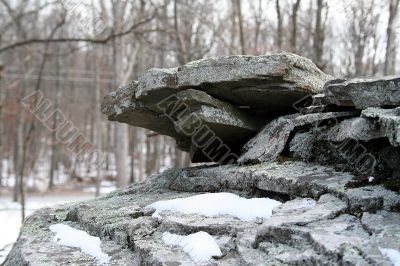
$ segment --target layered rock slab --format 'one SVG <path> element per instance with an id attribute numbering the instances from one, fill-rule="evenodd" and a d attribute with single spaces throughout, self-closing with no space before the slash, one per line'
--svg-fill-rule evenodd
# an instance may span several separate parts
<path id="1" fill-rule="evenodd" d="M 213 98 L 204 92 L 191 89 L 181 91 L 169 96 L 158 103 L 149 105 L 141 101 L 134 98 L 134 92 L 138 86 L 138 82 L 133 82 L 127 85 L 119 87 L 116 91 L 111 93 L 104 98 L 102 105 L 102 112 L 108 116 L 109 120 L 116 121 L 129 124 L 134 126 L 143 127 L 164 135 L 170 136 L 176 139 L 179 148 L 186 151 L 197 150 L 196 146 L 195 131 L 202 129 L 207 129 L 210 134 L 228 144 L 232 143 L 236 146 L 240 147 L 249 138 L 255 134 L 259 127 L 261 127 L 263 119 L 259 119 L 248 115 L 242 112 L 234 106 L 226 102 Z M 210 161 L 210 158 L 204 158 L 205 161 Z M 192 158 L 196 162 L 194 154 Z"/>
<path id="2" fill-rule="evenodd" d="M 379 125 L 379 130 L 381 135 L 387 137 L 392 146 L 396 147 L 400 147 L 400 107 L 391 109 L 373 108 L 368 108 L 362 111 L 361 117 L 367 118 Z"/>
<path id="3" fill-rule="evenodd" d="M 167 245 L 161 240 L 164 231 L 186 236 L 203 230 L 213 237 L 222 251 L 223 255 L 210 261 L 212 265 L 252 265 L 335 264 L 357 265 L 361 262 L 368 264 L 390 265 L 389 259 L 380 253 L 380 248 L 398 249 L 400 224 L 396 213 L 390 210 L 390 202 L 381 205 L 371 213 L 358 209 L 353 212 L 349 204 L 348 196 L 352 189 L 345 189 L 346 180 L 350 180 L 354 177 L 347 173 L 336 172 L 331 168 L 295 162 L 288 162 L 281 164 L 275 163 L 247 166 L 236 166 L 202 167 L 182 169 L 172 169 L 154 177 L 145 182 L 110 194 L 104 197 L 84 202 L 58 206 L 41 210 L 29 217 L 23 227 L 18 240 L 4 265 L 61 265 L 69 263 L 76 265 L 97 265 L 95 260 L 76 249 L 60 246 L 53 242 L 54 235 L 48 227 L 56 223 L 64 223 L 101 238 L 103 251 L 111 257 L 109 265 L 197 265 L 181 248 Z M 200 192 L 229 191 L 245 197 L 269 196 L 280 200 L 284 203 L 273 210 L 273 216 L 269 219 L 250 221 L 242 221 L 230 216 L 205 217 L 201 215 L 165 211 L 153 216 L 155 210 L 147 207 L 155 201 L 186 197 L 198 194 Z M 388 192 L 382 191 L 385 201 Z M 395 194 L 393 199 L 399 200 L 400 196 Z M 361 206 L 366 201 L 360 201 Z"/>
<path id="4" fill-rule="evenodd" d="M 324 102 L 326 104 L 333 104 L 339 106 L 353 106 L 359 109 L 364 109 L 369 107 L 400 106 L 400 76 L 384 76 L 386 77 L 370 78 L 357 78 L 348 80 L 340 79 L 332 80 L 326 83 L 324 90 L 325 97 Z"/>
<path id="5" fill-rule="evenodd" d="M 290 110 L 296 101 L 307 95 L 321 93 L 324 83 L 332 78 L 319 70 L 311 60 L 294 54 L 286 53 L 279 53 L 265 56 L 233 56 L 209 58 L 191 62 L 178 68 L 170 69 L 150 69 L 140 78 L 138 88 L 135 94 L 136 98 L 148 102 L 160 101 L 165 97 L 175 92 L 190 88 L 204 91 L 216 98 L 227 101 L 238 106 L 245 106 L 264 113 Z"/>

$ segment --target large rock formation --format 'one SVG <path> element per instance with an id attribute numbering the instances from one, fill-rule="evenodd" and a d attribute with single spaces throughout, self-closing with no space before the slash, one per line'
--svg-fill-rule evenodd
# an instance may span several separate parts
<path id="1" fill-rule="evenodd" d="M 294 113 L 293 103 L 309 95 L 321 93 L 324 85 L 331 78 L 317 68 L 310 60 L 293 54 L 281 53 L 265 56 L 233 56 L 205 59 L 192 62 L 178 68 L 168 69 L 150 69 L 138 81 L 119 88 L 105 97 L 101 110 L 112 120 L 150 129 L 161 134 L 170 136 L 176 139 L 179 148 L 185 151 L 190 151 L 192 162 L 198 162 L 202 161 L 231 162 L 230 158 L 240 154 L 240 148 L 269 120 L 281 114 Z M 208 144 L 208 149 L 199 149 L 194 132 L 201 128 L 203 132 L 212 132 L 215 139 Z M 224 152 L 218 152 L 219 146 L 224 146 Z"/>
<path id="2" fill-rule="evenodd" d="M 399 77 L 332 81 L 308 60 L 290 53 L 257 57 L 237 56 L 200 60 L 175 69 L 152 69 L 145 73 L 138 82 L 134 81 L 105 97 L 102 110 L 112 120 L 146 128 L 175 138 L 180 148 L 190 152 L 193 161 L 214 161 L 224 165 L 200 166 L 183 169 L 171 169 L 151 177 L 145 182 L 91 201 L 40 210 L 26 220 L 18 240 L 4 265 L 54 265 L 58 264 L 95 265 L 99 261 L 76 248 L 63 246 L 53 240 L 55 235 L 50 229 L 51 225 L 62 223 L 87 232 L 101 239 L 102 249 L 110 259 L 107 265 L 369 265 L 393 265 L 400 254 L 400 142 Z M 244 207 L 228 202 L 210 202 L 204 198 L 221 194 L 202 194 L 228 192 L 253 200 L 275 199 L 273 208 L 266 203 Z M 187 239 L 198 239 L 198 233 L 211 241 L 218 252 L 205 261 L 200 261 L 191 253 L 199 246 Z M 166 200 L 202 195 L 195 203 L 179 199 L 185 208 L 155 209 L 166 204 Z M 271 214 L 250 219 L 242 219 L 243 214 L 258 213 L 272 208 Z M 229 208 L 230 212 L 208 210 L 219 205 Z M 166 236 L 181 239 L 177 242 L 166 240 Z"/>

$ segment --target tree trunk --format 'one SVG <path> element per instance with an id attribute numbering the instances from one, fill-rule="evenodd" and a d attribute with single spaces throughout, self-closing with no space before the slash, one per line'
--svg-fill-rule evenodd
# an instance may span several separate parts
<path id="1" fill-rule="evenodd" d="M 24 108 L 21 102 L 21 109 L 18 116 L 17 135 L 17 151 L 18 157 L 15 174 L 16 174 L 17 197 L 19 197 L 19 201 L 21 204 L 21 220 L 23 221 L 25 217 L 25 210 L 24 187 L 24 171 L 23 171 L 25 166 L 24 151 L 24 146 L 26 143 L 24 144 L 24 128 L 25 112 Z"/>
<path id="2" fill-rule="evenodd" d="M 3 143 L 3 135 L 4 137 L 3 130 L 4 119 L 3 112 L 3 107 L 5 96 L 6 91 L 5 93 L 4 87 L 2 83 L 2 76 L 3 66 L 4 65 L 0 64 L 0 186 L 2 186 L 4 182 L 3 179 L 4 178 L 2 174 L 3 172 L 3 158 L 4 154 Z"/>
<path id="3" fill-rule="evenodd" d="M 175 39 L 175 43 L 177 48 L 176 55 L 176 56 L 178 63 L 182 65 L 186 63 L 185 54 L 185 52 L 183 46 L 179 29 L 178 18 L 178 7 L 177 0 L 174 0 L 174 21 Z"/>
<path id="4" fill-rule="evenodd" d="M 387 75 L 391 75 L 395 74 L 396 58 L 396 39 L 395 22 L 397 18 L 400 0 L 388 0 L 390 1 L 389 6 L 389 16 L 387 30 L 387 38 L 386 49 L 384 69 L 384 74 Z"/>
<path id="5" fill-rule="evenodd" d="M 230 31 L 231 36 L 230 37 L 229 54 L 235 54 L 237 53 L 235 44 L 237 31 L 237 14 L 235 6 L 235 0 L 231 0 L 231 8 L 232 12 L 231 16 L 232 20 L 231 19 L 232 23 Z"/>
<path id="6" fill-rule="evenodd" d="M 56 131 L 58 119 L 58 118 L 55 114 L 53 121 L 53 130 L 51 136 L 51 154 L 49 174 L 49 183 L 48 187 L 50 190 L 53 189 L 54 183 L 54 175 L 55 169 L 57 165 L 57 146 Z M 60 83 L 58 77 L 60 77 L 60 64 L 58 56 L 56 59 L 56 78 L 57 76 L 55 87 L 56 92 L 55 101 L 55 105 L 54 107 L 56 111 L 59 107 L 61 101 L 62 95 L 62 90 L 60 87 Z M 57 49 L 58 53 L 59 49 Z"/>
<path id="7" fill-rule="evenodd" d="M 236 0 L 236 6 L 238 19 L 239 29 L 239 35 L 240 39 L 241 51 L 242 55 L 245 55 L 246 53 L 245 41 L 244 37 L 243 20 L 241 5 L 241 0 Z"/>
<path id="8" fill-rule="evenodd" d="M 96 109 L 95 116 L 95 139 L 96 149 L 102 153 L 103 152 L 102 147 L 103 130 L 102 123 L 102 115 L 100 111 L 101 107 L 101 85 L 99 81 L 100 78 L 99 73 L 101 71 L 100 66 L 100 59 L 98 55 L 96 53 L 96 57 L 95 78 L 95 111 Z M 102 166 L 104 165 L 98 165 L 97 167 L 96 180 L 96 191 L 95 193 L 96 197 L 100 195 L 100 191 L 102 179 Z"/>
<path id="9" fill-rule="evenodd" d="M 314 47 L 315 57 L 314 59 L 316 64 L 319 68 L 323 68 L 323 64 L 322 60 L 323 54 L 324 34 L 324 29 L 322 21 L 322 12 L 324 5 L 324 0 L 317 0 L 316 21 L 315 31 L 314 40 Z"/>
<path id="10" fill-rule="evenodd" d="M 282 17 L 280 4 L 280 0 L 276 0 L 276 4 L 277 22 L 277 43 L 278 51 L 280 52 L 282 51 L 283 25 L 283 21 Z"/>
<path id="11" fill-rule="evenodd" d="M 292 12 L 292 25 L 291 44 L 291 51 L 295 53 L 297 49 L 297 20 L 298 12 L 300 5 L 301 0 L 296 0 L 295 4 L 293 5 Z"/>

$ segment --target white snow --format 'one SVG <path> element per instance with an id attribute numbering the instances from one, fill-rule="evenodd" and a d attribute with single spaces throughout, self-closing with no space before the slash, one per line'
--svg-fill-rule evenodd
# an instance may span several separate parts
<path id="1" fill-rule="evenodd" d="M 222 253 L 219 247 L 214 238 L 207 233 L 202 231 L 196 233 L 185 236 L 178 235 L 167 232 L 163 232 L 162 238 L 163 242 L 168 245 L 181 247 L 191 258 L 195 263 L 207 262 L 214 256 L 221 256 Z"/>
<path id="2" fill-rule="evenodd" d="M 368 177 L 368 182 L 373 182 L 375 178 L 373 176 L 369 176 L 371 177 Z"/>
<path id="3" fill-rule="evenodd" d="M 10 196 L 0 196 L 0 224 L 1 222 L 0 231 L 0 264 L 4 262 L 5 258 L 11 249 L 13 244 L 16 240 L 18 236 L 21 225 L 21 213 L 20 209 L 21 207 L 19 203 L 12 202 Z M 37 209 L 63 203 L 90 199 L 91 197 L 87 195 L 74 195 L 52 196 L 28 196 L 26 199 L 26 214 L 27 216 L 33 213 Z"/>
<path id="4" fill-rule="evenodd" d="M 106 182 L 107 181 L 102 181 L 100 189 L 100 194 L 107 194 L 116 190 L 117 190 L 117 186 L 113 184 L 112 185 L 104 184 L 102 184 Z M 91 186 L 89 187 L 85 188 L 84 187 L 83 192 L 91 193 L 95 193 L 96 191 L 96 187 Z"/>
<path id="5" fill-rule="evenodd" d="M 158 219 L 162 219 L 162 217 L 159 212 L 160 211 L 155 211 L 152 215 L 152 217 Z"/>
<path id="6" fill-rule="evenodd" d="M 272 213 L 272 209 L 282 204 L 281 202 L 267 198 L 255 198 L 247 199 L 231 193 L 207 193 L 184 198 L 180 198 L 169 200 L 156 202 L 148 206 L 156 209 L 158 218 L 160 211 L 169 211 L 187 214 L 197 214 L 212 217 L 223 215 L 230 215 L 238 218 L 244 221 L 253 221 L 259 218 L 263 218 L 267 219 L 271 217 Z"/>
<path id="7" fill-rule="evenodd" d="M 388 257 L 390 261 L 395 265 L 393 266 L 400 266 L 400 252 L 398 250 L 392 249 L 383 248 L 379 248 L 380 251 L 382 255 Z"/>
<path id="8" fill-rule="evenodd" d="M 314 199 L 308 198 L 303 198 L 305 199 L 301 199 L 300 203 L 296 206 L 298 209 L 307 208 L 311 208 L 315 207 L 317 203 L 316 202 Z"/>
<path id="9" fill-rule="evenodd" d="M 75 229 L 67 225 L 63 224 L 56 224 L 49 227 L 51 231 L 56 233 L 56 236 L 54 237 L 54 241 L 59 244 L 70 247 L 80 248 L 83 252 L 90 255 L 94 257 L 98 260 L 99 264 L 105 264 L 109 262 L 110 258 L 106 253 L 102 252 L 101 247 L 101 243 L 100 238 L 92 236 L 83 231 Z"/>

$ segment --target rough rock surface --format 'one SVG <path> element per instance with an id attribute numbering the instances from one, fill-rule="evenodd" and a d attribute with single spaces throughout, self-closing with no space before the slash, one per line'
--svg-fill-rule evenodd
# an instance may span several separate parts
<path id="1" fill-rule="evenodd" d="M 334 104 L 340 106 L 354 106 L 358 109 L 364 109 L 368 107 L 373 107 L 396 106 L 400 105 L 400 76 L 385 76 L 387 77 L 375 78 L 361 78 L 346 80 L 338 79 L 327 82 L 324 88 L 325 97 L 325 103 L 330 104 Z"/>
<path id="2" fill-rule="evenodd" d="M 70 248 L 58 245 L 52 242 L 54 235 L 49 229 L 50 224 L 65 223 L 101 238 L 103 251 L 111 257 L 109 265 L 196 265 L 181 248 L 165 245 L 161 238 L 163 231 L 183 235 L 204 231 L 213 236 L 222 251 L 223 255 L 210 261 L 210 265 L 339 265 L 391 265 L 389 259 L 381 254 L 379 248 L 399 249 L 400 243 L 400 220 L 394 210 L 400 206 L 400 196 L 379 186 L 369 186 L 375 193 L 367 193 L 358 188 L 347 188 L 346 184 L 355 177 L 350 174 L 336 171 L 329 167 L 298 162 L 275 163 L 247 166 L 209 166 L 181 169 L 172 169 L 153 177 L 144 183 L 115 192 L 101 198 L 76 204 L 58 206 L 40 210 L 28 218 L 17 241 L 4 265 L 62 265 L 68 262 L 74 265 L 96 265 L 96 260 L 74 248 Z M 155 216 L 154 209 L 146 207 L 154 201 L 185 197 L 205 192 L 220 192 L 226 191 L 247 197 L 272 197 L 284 203 L 275 208 L 271 218 L 245 222 L 229 216 L 207 217 L 200 215 L 164 211 Z"/>

